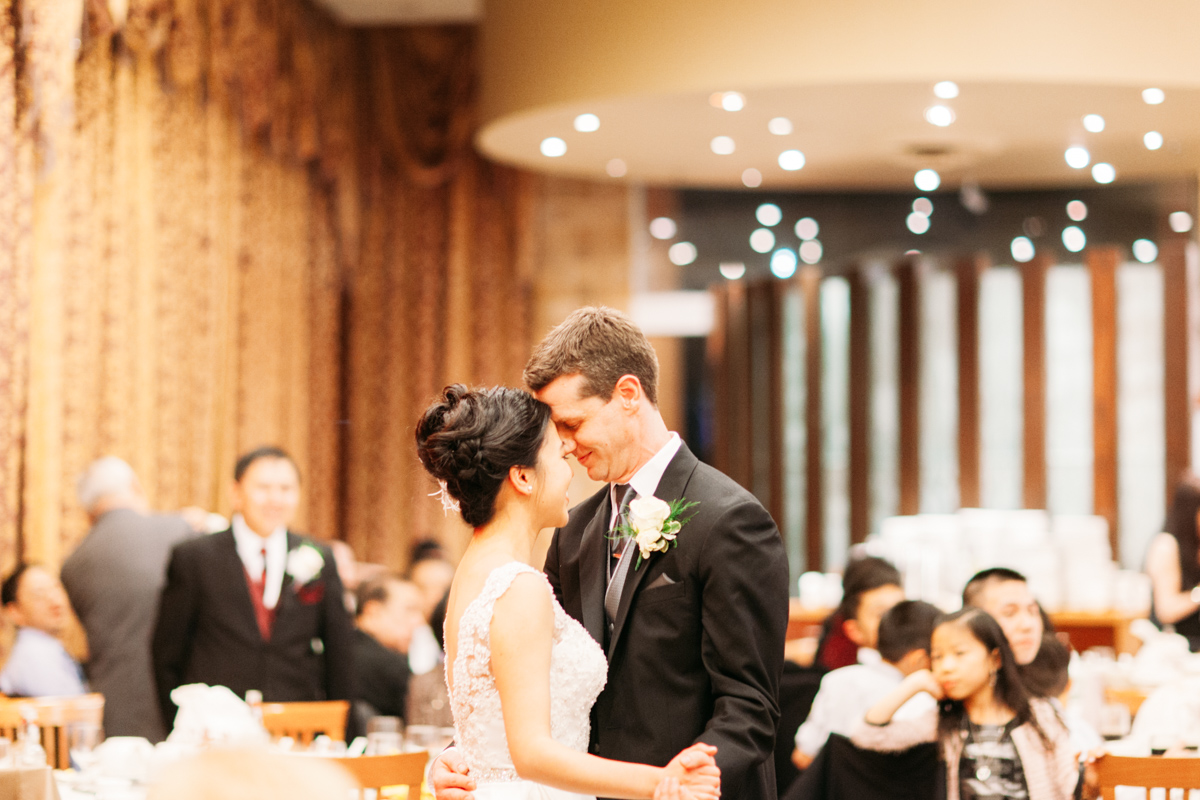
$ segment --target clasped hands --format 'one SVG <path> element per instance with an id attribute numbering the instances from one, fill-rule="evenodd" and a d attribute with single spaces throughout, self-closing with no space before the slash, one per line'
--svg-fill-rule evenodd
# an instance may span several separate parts
<path id="1" fill-rule="evenodd" d="M 720 800 L 720 771 L 715 762 L 716 747 L 698 742 L 679 753 L 665 768 L 666 773 L 655 789 L 654 800 Z M 431 767 L 429 779 L 437 800 L 474 800 L 472 793 L 476 787 L 465 761 L 455 748 L 449 748 L 438 756 Z"/>

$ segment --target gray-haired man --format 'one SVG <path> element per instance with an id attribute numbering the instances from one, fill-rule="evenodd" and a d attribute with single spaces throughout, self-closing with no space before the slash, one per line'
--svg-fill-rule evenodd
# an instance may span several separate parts
<path id="1" fill-rule="evenodd" d="M 94 461 L 78 480 L 77 494 L 92 523 L 91 531 L 62 567 L 61 578 L 73 607 L 87 634 L 90 653 L 88 672 L 91 687 L 105 696 L 104 728 L 107 736 L 141 736 L 155 743 L 165 737 L 152 671 L 150 641 L 171 548 L 195 534 L 187 522 L 178 515 L 152 514 L 134 470 L 121 459 L 110 456 Z"/>

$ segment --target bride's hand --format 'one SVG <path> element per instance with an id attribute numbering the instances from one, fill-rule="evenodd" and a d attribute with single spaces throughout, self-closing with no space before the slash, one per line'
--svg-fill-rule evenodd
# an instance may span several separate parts
<path id="1" fill-rule="evenodd" d="M 655 800 L 718 800 L 720 793 L 720 771 L 714 759 L 717 749 L 710 745 L 699 743 L 680 752 L 666 767 L 667 774 L 656 789 Z"/>

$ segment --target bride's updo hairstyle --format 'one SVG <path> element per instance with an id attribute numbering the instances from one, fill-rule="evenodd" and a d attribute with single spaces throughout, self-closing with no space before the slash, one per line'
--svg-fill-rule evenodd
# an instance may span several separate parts
<path id="1" fill-rule="evenodd" d="M 444 388 L 442 397 L 425 411 L 416 427 L 416 441 L 419 458 L 426 469 L 435 479 L 445 482 L 447 492 L 458 502 L 463 520 L 473 527 L 481 527 L 493 517 L 498 493 L 512 466 L 535 468 L 550 417 L 549 407 L 524 391 L 505 387 L 471 390 L 459 383 Z"/>

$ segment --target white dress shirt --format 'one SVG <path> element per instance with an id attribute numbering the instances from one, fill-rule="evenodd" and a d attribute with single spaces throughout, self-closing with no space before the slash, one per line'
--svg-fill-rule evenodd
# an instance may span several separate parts
<path id="1" fill-rule="evenodd" d="M 900 684 L 904 676 L 898 668 L 883 661 L 875 650 L 860 648 L 860 663 L 831 671 L 823 677 L 808 717 L 798 730 L 795 739 L 797 748 L 810 757 L 815 756 L 824 745 L 830 734 L 837 733 L 848 737 L 870 708 Z M 910 718 L 936 706 L 934 699 L 922 691 L 905 703 L 892 718 Z"/>
<path id="2" fill-rule="evenodd" d="M 638 497 L 650 497 L 654 495 L 668 466 L 681 447 L 682 442 L 677 433 L 672 432 L 666 444 L 633 474 L 629 482 Z M 612 527 L 618 525 L 618 504 L 616 492 L 617 484 L 610 484 L 610 503 Z"/>
<path id="3" fill-rule="evenodd" d="M 241 514 L 235 514 L 232 518 L 231 525 L 237 552 L 250 578 L 256 580 L 263 576 L 264 570 L 263 549 L 265 544 L 266 551 L 265 580 L 263 594 L 263 606 L 268 609 L 274 609 L 280 596 L 288 552 L 286 527 L 279 527 L 266 538 L 260 536 L 249 528 Z"/>

